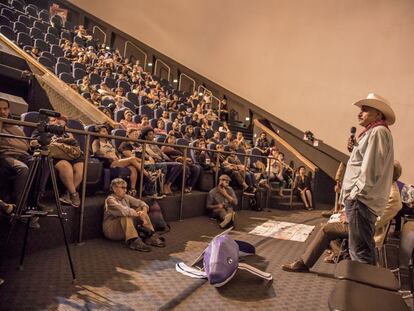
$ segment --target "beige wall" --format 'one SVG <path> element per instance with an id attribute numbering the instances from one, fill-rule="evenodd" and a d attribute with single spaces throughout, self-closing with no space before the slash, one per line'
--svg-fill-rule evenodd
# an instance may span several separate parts
<path id="1" fill-rule="evenodd" d="M 252 0 L 166 0 L 150 1 L 70 0 L 75 4 L 172 58 L 297 127 L 303 130 L 311 129 L 316 137 L 343 151 L 350 127 L 356 124 L 357 109 L 350 105 L 370 92 L 377 92 L 390 100 L 397 115 L 397 123 L 392 129 L 395 141 L 396 159 L 400 159 L 404 168 L 403 180 L 414 184 L 414 169 L 409 153 L 414 151 L 413 127 L 414 107 L 414 1 L 410 0 Z"/>

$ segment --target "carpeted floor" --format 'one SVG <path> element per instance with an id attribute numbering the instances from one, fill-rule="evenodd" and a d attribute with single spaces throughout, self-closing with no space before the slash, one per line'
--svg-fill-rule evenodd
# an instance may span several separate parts
<path id="1" fill-rule="evenodd" d="M 281 264 L 297 259 L 314 235 L 311 235 L 305 243 L 266 238 L 246 234 L 255 226 L 269 219 L 316 225 L 324 221 L 320 216 L 320 211 L 289 211 L 273 210 L 269 212 L 242 211 L 238 213 L 236 230 L 232 232 L 232 236 L 251 242 L 257 246 L 257 254 L 246 261 L 273 274 L 274 281 L 270 283 L 257 278 L 243 271 L 239 271 L 231 282 L 219 289 L 212 287 L 203 280 L 193 279 L 175 272 L 175 265 L 177 261 L 191 262 L 206 246 L 211 237 L 219 233 L 220 229 L 214 221 L 205 217 L 198 217 L 172 223 L 172 231 L 166 234 L 167 247 L 162 249 L 155 248 L 149 253 L 142 253 L 130 250 L 121 243 L 99 239 L 89 240 L 82 246 L 70 245 L 77 275 L 77 284 L 72 286 L 69 266 L 64 247 L 34 253 L 26 258 L 23 271 L 17 270 L 18 258 L 7 260 L 0 269 L 0 276 L 7 281 L 0 288 L 0 310 L 195 310 L 327 310 L 328 297 L 336 282 L 333 278 L 319 276 L 315 273 L 298 274 L 281 271 Z M 320 262 L 314 268 L 315 272 L 333 273 L 333 266 Z"/>

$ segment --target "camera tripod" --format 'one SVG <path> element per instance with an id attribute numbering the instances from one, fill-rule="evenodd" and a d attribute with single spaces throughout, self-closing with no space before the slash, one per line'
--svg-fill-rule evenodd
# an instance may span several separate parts
<path id="1" fill-rule="evenodd" d="M 33 160 L 29 169 L 29 173 L 20 199 L 16 209 L 12 215 L 11 222 L 11 226 L 9 230 L 5 246 L 6 250 L 17 220 L 26 220 L 26 225 L 19 266 L 20 270 L 23 270 L 23 265 L 29 232 L 30 222 L 35 217 L 55 217 L 59 219 L 61 226 L 67 254 L 71 270 L 73 283 L 77 282 L 68 242 L 64 226 L 62 209 L 59 198 L 56 176 L 53 163 L 53 159 L 49 157 L 49 151 L 47 147 L 42 144 L 34 153 Z M 49 212 L 37 210 L 39 190 L 38 192 L 39 183 L 45 164 L 49 170 L 52 183 L 57 213 L 56 215 L 49 215 Z"/>

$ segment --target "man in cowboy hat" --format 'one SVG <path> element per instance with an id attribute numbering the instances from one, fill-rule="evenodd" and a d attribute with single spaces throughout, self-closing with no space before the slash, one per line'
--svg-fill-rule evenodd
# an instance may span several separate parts
<path id="1" fill-rule="evenodd" d="M 229 185 L 231 179 L 227 174 L 222 174 L 219 178 L 219 184 L 209 192 L 206 205 L 207 209 L 212 217 L 220 221 L 219 228 L 225 228 L 230 226 L 234 223 L 235 213 L 233 208 L 237 205 L 238 201 L 234 191 Z"/>
<path id="2" fill-rule="evenodd" d="M 349 248 L 351 259 L 370 264 L 376 263 L 374 235 L 376 218 L 381 216 L 386 205 L 390 192 L 392 182 L 394 157 L 392 136 L 388 126 L 395 123 L 395 115 L 387 100 L 371 92 L 367 97 L 353 104 L 361 109 L 358 115 L 358 122 L 364 129 L 359 135 L 356 141 L 350 140 L 347 147 L 353 147 L 346 169 L 343 181 L 340 201 L 345 207 L 346 216 L 349 224 Z"/>

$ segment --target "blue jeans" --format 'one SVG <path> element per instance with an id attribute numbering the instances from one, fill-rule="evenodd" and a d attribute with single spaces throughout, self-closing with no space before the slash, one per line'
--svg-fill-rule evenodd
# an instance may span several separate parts
<path id="1" fill-rule="evenodd" d="M 365 204 L 357 200 L 345 200 L 345 210 L 349 228 L 349 252 L 352 260 L 375 265 L 376 261 L 376 256 L 374 236 L 375 230 L 375 224 L 377 217 L 374 213 L 373 214 Z"/>

